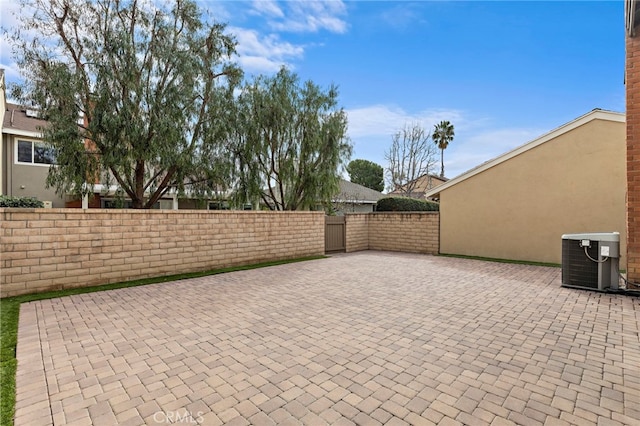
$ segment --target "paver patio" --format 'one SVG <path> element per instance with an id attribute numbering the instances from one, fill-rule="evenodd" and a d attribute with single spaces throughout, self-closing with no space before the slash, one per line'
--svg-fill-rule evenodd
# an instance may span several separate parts
<path id="1" fill-rule="evenodd" d="M 596 424 L 601 425 L 640 424 L 640 298 L 560 288 L 560 268 L 506 264 L 451 258 L 380 252 L 359 252 L 318 260 L 167 283 L 32 302 L 21 306 L 18 349 L 16 425 L 127 425 L 179 423 L 212 425 L 223 424 L 356 424 L 361 425 L 448 424 Z"/>

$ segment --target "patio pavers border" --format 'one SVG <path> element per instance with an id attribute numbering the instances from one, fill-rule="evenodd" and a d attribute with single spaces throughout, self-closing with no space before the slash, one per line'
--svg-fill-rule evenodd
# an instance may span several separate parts
<path id="1" fill-rule="evenodd" d="M 93 383 L 88 374 L 83 382 L 72 374 L 87 368 L 77 360 L 82 357 L 83 344 L 78 345 L 55 329 L 55 321 L 44 318 L 45 313 L 74 307 L 75 303 L 68 301 L 56 306 L 57 302 L 35 302 L 24 305 L 21 311 L 18 357 L 18 401 L 16 407 L 16 425 L 23 424 L 103 423 L 149 422 L 158 409 L 184 409 L 191 406 L 197 414 L 197 402 L 189 399 L 190 386 L 206 383 L 205 388 L 215 390 L 203 398 L 199 407 L 212 410 L 202 415 L 204 424 L 228 423 L 245 421 L 260 422 L 313 421 L 336 422 L 394 422 L 417 423 L 421 421 L 440 422 L 447 419 L 461 423 L 500 419 L 517 423 L 527 421 L 533 423 L 557 419 L 559 424 L 570 424 L 574 421 L 596 421 L 608 418 L 611 424 L 625 424 L 640 417 L 640 413 L 628 406 L 639 393 L 638 374 L 628 374 L 629 362 L 640 361 L 639 351 L 627 350 L 624 346 L 637 342 L 638 305 L 634 305 L 623 314 L 637 327 L 606 323 L 598 314 L 597 303 L 602 303 L 602 309 L 619 309 L 627 300 L 618 296 L 558 288 L 559 269 L 540 267 L 544 280 L 551 280 L 539 288 L 539 294 L 548 303 L 558 302 L 559 306 L 545 306 L 555 312 L 556 318 L 551 318 L 544 312 L 507 312 L 508 306 L 497 299 L 488 305 L 488 309 L 474 313 L 478 325 L 473 329 L 472 316 L 456 323 L 453 330 L 428 329 L 431 339 L 422 343 L 430 350 L 412 365 L 405 364 L 411 359 L 409 336 L 418 336 L 420 329 L 408 329 L 402 321 L 361 329 L 372 334 L 385 332 L 385 328 L 404 337 L 393 340 L 394 333 L 385 335 L 392 351 L 383 355 L 384 367 L 377 381 L 371 379 L 377 369 L 366 363 L 375 357 L 372 346 L 355 353 L 347 340 L 342 343 L 353 352 L 340 352 L 335 345 L 348 324 L 359 328 L 362 324 L 358 318 L 340 317 L 346 324 L 329 321 L 335 332 L 327 328 L 313 330 L 324 339 L 318 345 L 324 353 L 324 358 L 306 358 L 299 354 L 295 362 L 276 367 L 277 362 L 267 358 L 258 361 L 256 354 L 241 350 L 246 349 L 237 338 L 248 338 L 239 326 L 228 325 L 239 335 L 228 334 L 223 330 L 216 329 L 220 336 L 217 355 L 226 354 L 221 358 L 208 360 L 209 364 L 187 358 L 179 344 L 168 348 L 149 364 L 154 357 L 144 338 L 159 339 L 150 335 L 131 333 L 129 338 L 140 339 L 138 344 L 132 344 L 142 364 L 129 360 L 118 367 L 127 368 L 139 381 L 127 382 L 114 371 L 116 379 L 102 383 Z M 287 321 L 262 329 L 249 316 L 244 308 L 232 302 L 232 296 L 246 296 L 250 303 L 256 303 L 255 285 L 246 285 L 246 280 L 260 278 L 269 286 L 266 296 L 270 304 L 282 299 L 285 317 L 297 302 L 302 308 L 309 307 L 309 300 L 291 300 L 289 292 L 296 291 L 291 275 L 300 272 L 288 266 L 259 273 L 241 273 L 214 280 L 224 302 L 215 306 L 231 310 L 265 337 L 277 343 L 275 357 L 285 361 L 288 347 L 300 352 L 301 344 L 310 345 L 305 336 L 298 338 L 295 332 L 308 331 L 310 327 L 297 329 Z M 516 285 L 535 276 L 536 267 L 519 265 L 511 266 L 459 259 L 444 261 L 428 256 L 365 252 L 360 254 L 338 256 L 333 260 L 321 260 L 324 266 L 341 269 L 365 261 L 364 271 L 388 260 L 400 265 L 400 271 L 415 262 L 425 262 L 440 269 L 441 278 L 460 292 L 466 278 L 474 277 L 468 285 L 481 285 L 488 277 Z M 535 362 L 529 365 L 505 338 L 513 335 L 508 320 L 522 320 L 521 314 L 538 320 L 540 327 L 524 327 L 524 331 L 539 334 L 541 346 L 535 348 L 524 338 L 522 353 L 531 354 Z M 161 362 L 170 367 L 172 358 L 175 368 L 187 367 L 190 377 L 169 376 L 154 383 L 171 386 L 173 401 L 159 400 L 168 395 L 157 388 L 159 399 L 144 400 L 153 384 L 152 377 L 139 377 Z M 605 368 L 598 378 L 597 370 L 574 365 L 603 361 L 590 359 L 579 351 L 588 348 L 589 341 L 566 342 L 561 338 L 565 332 L 583 339 L 588 334 L 597 346 L 610 339 L 611 345 L 604 345 L 605 355 L 612 357 L 611 367 Z M 113 302 L 112 298 L 133 297 L 148 294 L 140 289 L 131 295 L 123 293 L 97 296 L 84 295 L 80 304 L 87 303 L 94 307 Z M 97 312 L 94 318 L 72 314 L 68 326 L 76 321 L 90 325 L 96 337 L 106 337 L 100 330 L 102 319 Z M 366 282 L 357 282 L 351 290 L 348 283 L 334 281 L 329 288 L 337 291 L 365 295 Z M 553 363 L 546 370 L 538 365 L 552 359 L 552 344 L 558 344 L 558 351 L 568 357 L 566 365 L 562 366 Z M 188 318 L 177 318 L 177 329 L 166 331 L 165 336 L 170 339 L 190 330 L 181 326 L 191 324 Z M 331 298 L 337 294 L 317 289 L 307 282 L 302 284 L 314 297 Z M 45 404 L 38 399 L 36 388 L 56 395 L 56 401 Z M 445 299 L 449 293 L 434 282 L 423 288 Z M 375 309 L 380 309 L 379 299 L 373 298 L 372 312 L 363 309 L 356 312 L 365 317 L 377 318 Z M 60 358 L 59 347 L 48 346 L 50 333 L 57 337 L 52 344 L 72 348 L 65 358 Z M 208 277 L 180 284 L 192 285 L 201 290 L 211 284 Z M 295 267 L 312 274 L 323 271 L 315 265 L 301 264 Z M 445 318 L 437 306 L 427 304 L 431 318 Z M 391 297 L 398 297 L 406 304 L 408 300 L 392 287 L 382 287 Z M 483 323 L 501 311 L 505 307 L 504 322 Z M 18 412 L 30 397 L 39 409 Z M 592 388 L 607 389 L 606 383 L 611 384 L 611 391 L 597 399 Z M 508 296 L 508 287 L 503 283 L 496 286 L 495 294 Z M 430 363 L 432 369 L 422 376 L 416 363 Z M 478 346 L 467 340 L 474 329 L 479 335 Z M 29 354 L 28 362 L 38 367 L 24 370 L 23 354 Z M 359 365 L 362 361 L 371 369 L 367 381 Z M 128 400 L 116 392 L 118 386 L 127 386 Z M 260 389 L 260 393 L 238 398 L 246 389 Z M 197 318 L 204 320 L 203 312 L 197 304 L 192 311 Z M 462 357 L 468 357 L 472 368 L 460 369 Z M 567 391 L 555 396 L 552 389 L 565 389 L 557 384 L 565 382 Z M 100 391 L 115 395 L 113 399 L 99 400 Z M 281 284 L 276 281 L 279 274 L 288 275 L 289 282 Z M 576 323 L 574 316 L 576 312 L 585 317 L 585 324 Z M 92 337 L 90 333 L 75 336 L 80 343 Z M 340 277 L 340 269 L 327 274 L 330 279 Z M 102 354 L 113 354 L 114 347 L 100 349 Z M 94 342 L 87 342 L 86 349 L 90 352 L 95 350 Z M 304 367 L 311 365 L 318 370 L 312 375 Z M 325 381 L 309 382 L 310 377 L 323 377 Z M 517 293 L 530 294 L 526 289 L 513 288 Z M 287 368 L 299 369 L 298 374 L 289 374 Z M 93 363 L 100 369 L 100 358 L 96 358 Z M 77 398 L 70 404 L 64 403 L 67 398 Z M 482 342 L 492 335 L 498 340 Z M 469 300 L 463 300 L 461 307 L 469 306 Z M 331 304 L 321 305 L 331 313 Z M 170 301 L 170 297 L 159 296 L 161 301 Z M 174 295 L 176 288 L 165 287 Z M 423 387 L 422 394 L 412 387 Z M 577 302 L 586 301 L 584 309 Z M 395 363 L 398 367 L 397 372 L 391 368 Z M 59 374 L 69 367 L 71 372 Z M 253 377 L 253 384 L 244 376 Z M 606 333 L 610 324 L 613 332 Z M 541 348 L 551 352 L 532 350 Z M 385 346 L 374 346 L 378 351 Z M 446 367 L 446 359 L 452 360 Z M 459 352 L 458 347 L 467 348 Z M 620 310 L 614 316 L 620 317 Z M 459 389 L 466 384 L 466 390 Z"/>

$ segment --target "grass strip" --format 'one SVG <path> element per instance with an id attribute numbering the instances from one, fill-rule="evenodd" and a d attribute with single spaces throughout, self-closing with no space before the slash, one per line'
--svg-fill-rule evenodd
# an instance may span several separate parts
<path id="1" fill-rule="evenodd" d="M 501 263 L 518 264 L 535 266 L 554 267 L 561 267 L 561 264 L 555 263 L 551 263 L 530 261 L 509 259 L 493 258 L 474 256 L 465 255 L 453 254 L 440 253 L 439 256 L 457 258 L 467 259 Z"/>
<path id="2" fill-rule="evenodd" d="M 17 334 L 19 310 L 20 303 L 15 301 L 0 299 L 0 425 L 5 426 L 9 426 L 13 425 L 13 418 L 15 407 L 15 377 L 17 364 L 16 355 Z"/>
<path id="3" fill-rule="evenodd" d="M 259 263 L 247 265 L 230 267 L 207 271 L 178 274 L 96 286 L 52 291 L 18 296 L 0 299 L 0 426 L 12 426 L 15 409 L 15 378 L 17 366 L 16 352 L 18 333 L 18 327 L 20 304 L 34 301 L 68 296 L 72 295 L 154 284 L 233 272 L 326 258 L 326 256 L 314 256 L 308 257 Z"/>

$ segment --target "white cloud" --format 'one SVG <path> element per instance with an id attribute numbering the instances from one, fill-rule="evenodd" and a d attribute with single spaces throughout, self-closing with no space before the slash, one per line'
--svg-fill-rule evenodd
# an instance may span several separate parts
<path id="1" fill-rule="evenodd" d="M 488 130 L 469 136 L 461 146 L 466 148 L 485 147 L 489 154 L 493 153 L 500 155 L 530 141 L 546 132 L 540 129 L 520 128 L 502 128 Z"/>
<path id="2" fill-rule="evenodd" d="M 418 123 L 429 129 L 442 120 L 449 120 L 455 125 L 455 138 L 444 153 L 445 165 L 445 172 L 448 177 L 453 177 L 520 146 L 544 134 L 548 129 L 504 127 L 496 126 L 491 119 L 471 112 L 453 109 L 430 109 L 413 113 L 408 112 L 397 106 L 374 105 L 347 110 L 349 122 L 349 135 L 354 145 L 354 158 L 364 158 L 386 167 L 384 153 L 390 146 L 392 135 L 408 123 Z"/>
<path id="3" fill-rule="evenodd" d="M 268 26 L 278 30 L 271 34 L 265 34 L 259 30 L 234 26 L 227 26 L 227 32 L 234 35 L 237 41 L 238 63 L 250 74 L 276 71 L 284 65 L 294 69 L 294 62 L 302 59 L 307 46 L 286 41 L 277 33 L 282 32 L 313 32 L 324 30 L 343 33 L 346 29 L 346 23 L 342 18 L 346 13 L 346 6 L 341 0 L 299 1 L 256 0 L 251 3 L 249 13 L 262 17 Z M 7 39 L 5 35 L 0 40 L 0 65 L 6 69 L 7 79 L 20 79 L 19 71 L 11 55 L 11 50 Z M 233 7 L 222 2 L 198 1 L 208 16 L 214 16 L 218 19 L 230 20 Z M 4 29 L 13 29 L 19 27 L 18 17 L 21 12 L 18 4 L 12 2 L 7 4 L 0 18 L 0 25 Z M 146 0 L 152 3 L 156 0 Z"/>
<path id="4" fill-rule="evenodd" d="M 379 136 L 383 135 L 390 136 L 405 126 L 405 124 L 418 123 L 430 130 L 434 125 L 442 120 L 448 120 L 452 122 L 457 126 L 464 126 L 466 120 L 461 111 L 456 110 L 438 109 L 434 109 L 426 110 L 415 113 L 409 113 L 398 107 L 383 105 L 373 105 L 367 107 L 351 109 L 346 111 L 349 119 L 349 133 L 351 137 L 362 137 L 378 135 Z"/>
<path id="5" fill-rule="evenodd" d="M 235 27 L 230 27 L 230 31 L 235 35 L 238 42 L 237 50 L 241 54 L 256 54 L 260 56 L 285 57 L 290 56 L 297 57 L 302 55 L 304 51 L 303 47 L 294 45 L 288 42 L 281 41 L 278 36 L 273 34 L 264 36 L 260 36 L 258 32 L 254 30 Z"/>
<path id="6" fill-rule="evenodd" d="M 461 137 L 456 137 L 445 153 L 445 169 L 447 176 L 453 177 L 491 160 L 535 139 L 548 131 L 550 129 L 524 128 L 481 128 L 462 133 Z"/>
<path id="7" fill-rule="evenodd" d="M 247 55 L 239 56 L 238 62 L 244 71 L 250 73 L 248 74 L 254 73 L 258 74 L 263 73 L 271 73 L 276 72 L 284 65 L 286 65 L 286 63 L 273 60 L 263 57 Z"/>
<path id="8" fill-rule="evenodd" d="M 288 65 L 290 60 L 302 58 L 304 51 L 304 47 L 280 40 L 278 36 L 273 34 L 265 36 L 261 36 L 257 31 L 238 27 L 229 27 L 229 31 L 234 34 L 238 43 L 236 50 L 239 56 L 239 62 L 245 71 L 254 72 L 271 72 L 276 71 L 283 65 Z"/>
<path id="9" fill-rule="evenodd" d="M 12 55 L 12 48 L 11 44 L 6 36 L 3 34 L 0 38 L 0 68 L 5 69 L 5 78 L 9 81 L 15 82 L 22 79 L 19 68 L 17 64 Z"/>
<path id="10" fill-rule="evenodd" d="M 12 54 L 12 46 L 10 40 L 11 33 L 19 28 L 20 24 L 18 18 L 20 11 L 20 5 L 16 2 L 2 2 L 2 6 L 3 10 L 0 14 L 0 68 L 5 69 L 5 77 L 7 81 L 17 82 L 22 79 L 18 66 Z"/>
<path id="11" fill-rule="evenodd" d="M 423 5 L 418 3 L 399 2 L 393 7 L 386 9 L 379 15 L 380 24 L 391 28 L 395 30 L 402 30 L 416 26 L 423 26 L 428 25 L 428 23 L 424 16 Z"/>
<path id="12" fill-rule="evenodd" d="M 4 61 L 0 61 L 0 69 L 4 69 L 5 73 L 5 78 L 7 82 L 14 82 L 16 83 L 22 80 L 22 76 L 18 67 L 17 63 L 13 62 L 9 63 L 5 63 Z"/>
<path id="13" fill-rule="evenodd" d="M 462 129 L 474 125 L 474 121 L 470 120 L 463 111 L 452 109 L 431 109 L 415 112 L 408 112 L 399 107 L 379 104 L 365 107 L 350 109 L 346 110 L 349 125 L 348 132 L 354 146 L 354 152 L 353 159 L 360 158 L 370 160 L 386 168 L 385 152 L 390 146 L 393 134 L 400 130 L 407 124 L 417 123 L 430 131 L 436 123 L 442 120 L 449 120 L 458 128 Z"/>
<path id="14" fill-rule="evenodd" d="M 16 27 L 19 23 L 17 17 L 17 15 L 21 8 L 19 2 L 6 2 L 2 1 L 3 12 L 0 16 L 0 27 L 6 29 Z"/>
<path id="15" fill-rule="evenodd" d="M 284 17 L 284 14 L 282 10 L 278 5 L 278 2 L 275 0 L 253 0 L 253 13 L 258 14 L 265 15 L 273 17 L 280 18 Z"/>
<path id="16" fill-rule="evenodd" d="M 268 18 L 268 24 L 273 30 L 283 32 L 316 32 L 324 30 L 336 33 L 345 33 L 348 27 L 347 23 L 343 18 L 347 13 L 347 9 L 345 3 L 341 0 L 288 1 L 284 2 L 282 9 L 277 2 L 273 0 L 266 1 L 254 1 L 254 8 L 252 12 L 263 15 Z"/>

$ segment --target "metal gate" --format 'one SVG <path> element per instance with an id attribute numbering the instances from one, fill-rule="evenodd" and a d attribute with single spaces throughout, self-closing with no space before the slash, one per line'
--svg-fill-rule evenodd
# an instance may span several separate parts
<path id="1" fill-rule="evenodd" d="M 346 252 L 346 237 L 345 216 L 325 216 L 325 253 L 336 252 Z"/>

